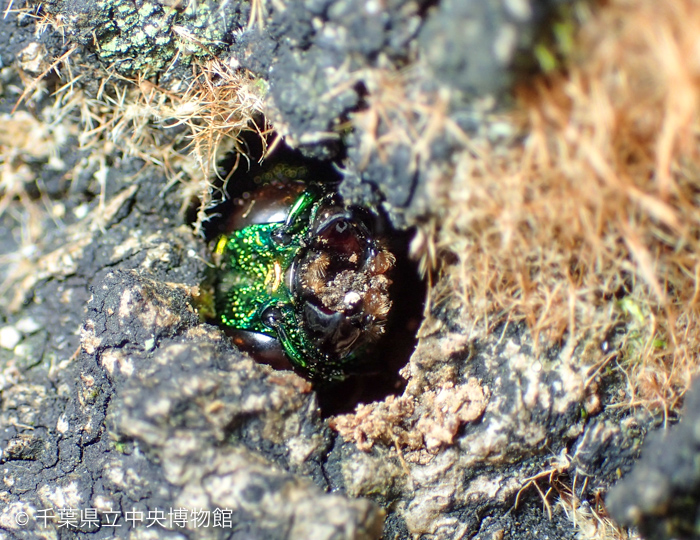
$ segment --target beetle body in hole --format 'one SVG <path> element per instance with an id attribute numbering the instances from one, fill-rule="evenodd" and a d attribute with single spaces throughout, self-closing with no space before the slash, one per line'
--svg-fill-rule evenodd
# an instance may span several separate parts
<path id="1" fill-rule="evenodd" d="M 216 287 L 216 307 L 219 321 L 235 344 L 262 362 L 283 368 L 287 362 L 313 380 L 342 380 L 362 359 L 383 333 L 392 304 L 389 292 L 391 271 L 396 259 L 375 236 L 376 216 L 363 209 L 344 206 L 336 193 L 322 186 L 291 182 L 262 185 L 243 200 L 229 216 L 225 227 L 226 233 L 218 239 L 215 251 L 215 261 L 219 269 Z"/>

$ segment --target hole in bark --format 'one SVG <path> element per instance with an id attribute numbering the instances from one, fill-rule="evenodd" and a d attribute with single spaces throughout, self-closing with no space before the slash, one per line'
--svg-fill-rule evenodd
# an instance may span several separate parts
<path id="1" fill-rule="evenodd" d="M 407 382 L 398 373 L 407 362 L 416 345 L 415 335 L 421 320 L 426 291 L 425 283 L 419 279 L 416 264 L 408 258 L 408 245 L 412 235 L 412 231 L 397 231 L 390 227 L 380 208 L 368 208 L 379 216 L 381 241 L 396 258 L 389 294 L 393 304 L 384 332 L 373 349 L 364 354 L 356 368 L 352 369 L 345 380 L 331 382 L 317 378 L 313 381 L 323 417 L 351 411 L 360 403 L 366 403 L 383 399 L 388 395 L 401 393 Z M 291 176 L 292 184 L 315 182 L 337 186 L 343 178 L 332 162 L 307 158 L 282 143 L 260 164 L 259 159 L 263 149 L 258 134 L 252 133 L 242 140 L 249 159 L 233 154 L 226 156 L 220 163 L 219 175 L 227 181 L 219 181 L 218 186 L 225 194 L 225 200 L 209 211 L 210 218 L 204 224 L 205 237 L 214 247 L 219 236 L 233 229 L 239 230 L 257 218 L 264 221 L 267 217 L 276 215 L 273 207 L 279 198 L 276 188 L 268 195 L 261 187 L 273 184 L 281 189 L 287 175 Z M 272 362 L 252 351 L 252 357 L 278 368 L 285 362 Z M 290 190 L 290 197 L 294 199 L 303 188 L 298 191 Z M 216 325 L 218 318 L 210 321 Z"/>

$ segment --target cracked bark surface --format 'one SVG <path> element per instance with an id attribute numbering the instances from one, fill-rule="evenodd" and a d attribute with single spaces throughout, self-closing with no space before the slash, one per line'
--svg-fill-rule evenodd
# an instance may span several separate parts
<path id="1" fill-rule="evenodd" d="M 609 420 L 582 418 L 581 407 L 596 404 L 570 351 L 559 351 L 548 366 L 535 360 L 523 329 L 512 327 L 489 336 L 473 336 L 455 324 L 459 314 L 439 309 L 424 323 L 419 346 L 404 372 L 409 382 L 403 395 L 360 407 L 356 413 L 321 420 L 312 386 L 296 375 L 257 364 L 231 347 L 220 330 L 200 322 L 190 299 L 205 269 L 204 244 L 186 227 L 140 210 L 150 191 L 126 186 L 104 229 L 78 230 L 71 239 L 70 262 L 49 252 L 44 263 L 52 274 L 31 282 L 24 305 L 5 325 L 29 329 L 12 352 L 3 351 L 2 427 L 4 487 L 0 525 L 6 533 L 27 538 L 46 536 L 98 538 L 123 537 L 110 527 L 75 530 L 44 528 L 37 518 L 21 528 L 13 521 L 21 511 L 36 518 L 38 509 L 94 508 L 103 514 L 164 509 L 233 509 L 233 528 L 133 528 L 131 537 L 242 538 L 490 538 L 500 534 L 529 538 L 547 534 L 560 538 L 575 537 L 575 530 L 560 511 L 549 520 L 529 479 L 547 470 L 589 476 L 588 489 L 597 489 L 615 475 L 598 476 L 634 451 L 633 432 L 612 427 Z M 604 443 L 616 436 L 617 458 Z"/>
<path id="2" fill-rule="evenodd" d="M 433 306 L 420 329 L 418 348 L 402 372 L 408 384 L 403 394 L 361 406 L 353 413 L 322 420 L 313 387 L 296 375 L 259 365 L 235 349 L 218 329 L 201 322 L 193 307 L 198 285 L 205 279 L 209 252 L 180 214 L 180 200 L 170 191 L 165 176 L 137 177 L 144 162 L 111 149 L 107 182 L 99 186 L 95 165 L 87 165 L 67 188 L 65 178 L 87 154 L 70 133 L 57 150 L 63 165 L 49 166 L 50 156 L 40 153 L 30 164 L 68 215 L 83 204 L 90 209 L 86 218 L 68 218 L 59 226 L 50 226 L 31 259 L 32 269 L 4 295 L 0 336 L 0 468 L 0 538 L 51 538 L 414 539 L 576 538 L 578 533 L 563 504 L 544 494 L 549 485 L 572 488 L 579 499 L 592 499 L 632 466 L 650 418 L 602 409 L 601 403 L 623 383 L 613 378 L 599 379 L 590 368 L 598 343 L 537 353 L 525 326 L 505 325 L 485 334 L 472 330 L 454 297 Z M 430 12 L 422 2 L 390 2 L 387 18 L 372 19 L 358 1 L 290 3 L 288 14 L 273 11 L 267 31 L 246 33 L 227 51 L 271 83 L 271 110 L 285 133 L 315 156 L 333 155 L 337 141 L 318 138 L 356 106 L 363 90 L 352 85 L 329 107 L 319 96 L 376 60 L 379 53 L 405 59 L 407 44 L 416 40 L 431 53 L 440 20 L 488 18 L 482 32 L 498 29 L 503 20 L 513 23 L 512 2 L 491 2 L 482 12 L 475 3 L 444 2 Z M 364 156 L 361 142 L 347 138 L 351 167 L 341 190 L 349 198 L 371 204 L 379 187 L 395 224 L 409 223 L 426 211 L 431 162 L 410 164 L 403 144 L 391 149 L 389 163 L 380 162 L 377 148 Z M 94 508 L 104 517 L 111 512 L 231 509 L 231 527 L 90 527 L 72 530 L 39 520 L 39 509 Z M 0 51 L 4 65 L 0 110 L 6 127 L 22 84 L 12 58 L 36 40 L 57 57 L 69 46 L 50 32 L 37 39 L 32 22 L 0 21 Z M 450 82 L 466 95 L 478 81 L 497 94 L 511 77 L 501 69 L 481 80 L 453 58 L 442 58 L 433 68 L 449 82 L 453 70 L 462 77 Z M 11 254 L 21 246 L 21 226 L 5 213 L 0 222 L 0 253 Z M 453 117 L 476 130 L 482 120 L 479 112 L 457 106 Z M 36 99 L 28 109 L 40 126 L 50 97 Z M 450 140 L 431 148 L 432 161 L 438 164 L 450 157 Z M 351 39 L 356 28 L 379 38 L 371 42 Z M 478 33 L 461 36 L 466 43 L 495 37 Z M 240 20 L 248 21 L 247 3 L 240 3 Z M 317 17 L 325 24 L 326 33 L 312 30 Z M 17 268 L 0 266 L 3 280 Z M 17 515 L 28 514 L 29 524 L 17 525 Z M 514 25 L 528 36 L 526 19 Z M 97 83 L 86 67 L 86 85 Z M 351 169 L 368 158 L 362 173 Z M 87 66 L 98 61 L 87 52 Z"/>

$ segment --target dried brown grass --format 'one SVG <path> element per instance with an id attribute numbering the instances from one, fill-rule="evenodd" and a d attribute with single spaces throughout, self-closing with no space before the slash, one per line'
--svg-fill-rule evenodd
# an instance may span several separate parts
<path id="1" fill-rule="evenodd" d="M 615 524 L 608 514 L 602 500 L 602 493 L 598 494 L 591 503 L 579 499 L 567 485 L 562 483 L 557 488 L 558 497 L 555 508 L 564 512 L 571 521 L 578 540 L 641 540 L 641 537 L 635 531 L 622 529 Z"/>
<path id="2" fill-rule="evenodd" d="M 53 90 L 55 101 L 51 119 L 38 119 L 55 125 L 59 122 L 69 122 L 80 127 L 80 148 L 140 157 L 148 164 L 160 167 L 173 182 L 188 177 L 209 179 L 216 174 L 216 165 L 221 153 L 238 146 L 238 134 L 248 130 L 258 130 L 265 141 L 265 134 L 255 121 L 262 113 L 265 88 L 246 71 L 234 68 L 215 58 L 193 62 L 192 75 L 184 80 L 173 80 L 164 88 L 145 78 L 128 79 L 109 67 L 95 71 L 93 66 L 80 65 L 80 59 L 74 58 L 77 47 L 73 46 L 65 54 L 51 61 L 43 60 L 41 74 L 27 72 L 21 60 L 15 65 L 25 86 L 15 105 L 15 111 L 25 101 L 31 106 L 49 90 L 44 83 L 47 75 L 57 76 L 60 86 Z M 32 4 L 14 9 L 9 1 L 4 15 L 36 19 L 36 36 L 50 30 L 65 36 L 65 24 L 60 16 L 50 15 Z M 98 92 L 84 92 L 85 77 L 101 81 Z M 184 196 L 188 201 L 194 190 L 206 206 L 210 200 L 209 193 L 185 188 Z M 200 168 L 198 172 L 190 162 L 192 158 Z M 264 11 L 264 0 L 255 3 Z"/>
<path id="3" fill-rule="evenodd" d="M 118 146 L 127 155 L 134 155 L 164 171 L 173 182 L 185 180 L 184 198 L 186 202 L 193 196 L 199 196 L 205 207 L 210 199 L 210 181 L 216 174 L 216 165 L 222 154 L 234 147 L 238 147 L 238 137 L 242 131 L 257 129 L 254 119 L 262 110 L 261 91 L 252 77 L 245 73 L 234 70 L 215 58 L 207 62 L 194 65 L 192 78 L 186 82 L 180 81 L 163 88 L 146 79 L 130 80 L 111 72 L 94 97 L 89 97 L 71 84 L 66 84 L 70 91 L 63 101 L 76 103 L 80 108 L 81 124 L 85 127 L 80 140 L 82 148 L 98 148 L 106 141 Z"/>
<path id="4" fill-rule="evenodd" d="M 700 99 L 700 3 L 692 0 L 610 0 L 582 28 L 576 40 L 580 58 L 574 58 L 566 73 L 555 73 L 527 83 L 519 91 L 521 109 L 507 118 L 524 138 L 504 149 L 482 143 L 477 154 L 464 151 L 452 175 L 443 181 L 441 226 L 436 247 L 454 253 L 460 262 L 449 270 L 470 316 L 491 323 L 506 319 L 526 321 L 540 344 L 585 337 L 602 340 L 615 322 L 624 321 L 629 325 L 618 361 L 630 384 L 623 403 L 667 410 L 675 408 L 698 367 L 700 280 L 700 175 L 698 142 Z"/>
<path id="5" fill-rule="evenodd" d="M 37 126 L 47 141 L 44 147 L 53 160 L 65 138 L 56 134 L 70 133 L 78 138 L 80 149 L 90 150 L 88 156 L 64 175 L 66 179 L 77 178 L 84 169 L 92 170 L 102 189 L 98 207 L 84 218 L 94 224 L 104 216 L 106 183 L 110 167 L 118 167 L 122 157 L 136 156 L 144 160 L 144 168 L 135 175 L 139 178 L 154 174 L 165 175 L 169 181 L 163 193 L 179 182 L 180 188 L 175 191 L 181 198 L 183 210 L 195 200 L 201 201 L 196 227 L 206 218 L 206 209 L 218 195 L 213 180 L 217 173 L 216 164 L 222 153 L 238 148 L 238 136 L 245 130 L 258 130 L 265 141 L 265 134 L 253 120 L 261 113 L 263 88 L 247 73 L 232 68 L 215 59 L 193 65 L 192 77 L 184 81 L 173 81 L 166 89 L 146 79 L 126 79 L 109 68 L 95 74 L 94 67 L 81 65 L 73 47 L 58 59 L 45 62 L 47 67 L 40 73 L 28 73 L 21 62 L 15 66 L 25 85 L 24 89 L 17 89 L 17 112 L 5 122 L 0 130 L 9 136 L 0 141 L 0 213 L 10 212 L 28 234 L 23 235 L 21 249 L 16 253 L 4 255 L 0 263 L 11 264 L 10 276 L 0 285 L 0 295 L 30 272 L 35 254 L 42 251 L 43 223 L 52 217 L 52 202 L 32 200 L 27 194 L 27 187 L 37 180 L 25 164 L 37 160 L 31 151 L 19 147 L 10 129 L 30 114 L 18 109 L 21 105 L 35 111 L 30 123 Z M 39 21 L 38 34 L 52 25 L 56 32 L 62 29 L 60 22 L 46 16 Z M 49 90 L 54 95 L 53 104 L 38 109 L 37 103 Z M 85 92 L 86 77 L 101 81 L 97 92 Z M 17 10 L 16 16 L 32 16 L 27 9 Z M 52 81 L 46 84 L 49 73 Z"/>
<path id="6" fill-rule="evenodd" d="M 586 491 L 589 478 L 584 476 L 582 483 L 579 476 L 570 477 L 572 458 L 565 449 L 559 454 L 551 457 L 547 468 L 525 479 L 515 498 L 513 509 L 517 509 L 520 499 L 524 493 L 535 491 L 541 500 L 542 508 L 551 520 L 556 512 L 560 512 L 567 516 L 573 526 L 577 540 L 641 540 L 640 536 L 634 531 L 623 529 L 617 526 L 609 515 L 603 500 L 604 494 L 603 490 L 596 490 L 590 499 L 581 499 L 577 493 Z"/>
<path id="7" fill-rule="evenodd" d="M 698 163 L 700 68 L 697 52 L 700 48 L 700 2 L 689 0 L 609 0 L 598 5 L 579 29 L 567 68 L 526 81 L 517 90 L 518 107 L 513 111 L 493 112 L 487 99 L 474 105 L 474 114 L 483 117 L 481 133 L 465 135 L 447 114 L 448 93 L 424 94 L 412 79 L 423 77 L 420 64 L 397 72 L 386 66 L 361 74 L 369 91 L 366 109 L 352 116 L 363 154 L 389 155 L 399 144 L 412 148 L 414 166 L 427 171 L 431 209 L 413 246 L 426 268 L 434 265 L 441 252 L 446 278 L 430 291 L 431 303 L 460 297 L 467 317 L 487 330 L 504 321 L 527 321 L 538 346 L 585 343 L 585 359 L 595 366 L 606 353 L 606 365 L 619 369 L 630 383 L 618 406 L 642 406 L 667 412 L 676 408 L 699 364 L 700 243 L 700 167 Z M 450 138 L 464 148 L 453 164 L 430 162 L 430 144 L 437 138 Z M 612 328 L 622 322 L 627 326 L 618 356 L 593 348 L 606 341 Z"/>

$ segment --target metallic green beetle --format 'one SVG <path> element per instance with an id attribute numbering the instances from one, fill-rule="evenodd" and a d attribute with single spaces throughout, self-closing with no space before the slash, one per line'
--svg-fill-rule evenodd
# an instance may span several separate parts
<path id="1" fill-rule="evenodd" d="M 327 381 L 343 379 L 362 358 L 383 333 L 392 304 L 389 293 L 389 276 L 396 259 L 374 236 L 372 214 L 357 208 L 343 206 L 337 195 L 322 187 L 290 182 L 263 186 L 242 203 L 228 218 L 227 233 L 218 240 L 215 251 L 215 261 L 219 269 L 216 287 L 216 307 L 220 323 L 238 346 L 252 354 L 259 361 L 283 368 L 287 362 L 313 380 Z"/>

